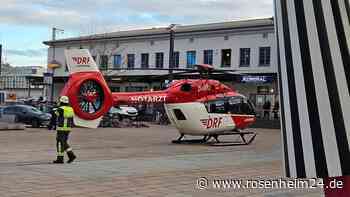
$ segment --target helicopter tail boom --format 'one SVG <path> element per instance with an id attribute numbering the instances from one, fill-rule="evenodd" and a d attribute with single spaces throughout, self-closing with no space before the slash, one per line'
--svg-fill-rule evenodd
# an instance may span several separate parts
<path id="1" fill-rule="evenodd" d="M 136 92 L 116 93 L 112 93 L 113 98 L 114 102 L 114 105 L 129 104 L 149 104 L 164 103 L 167 101 L 168 95 L 167 91 L 146 91 L 144 92 Z"/>

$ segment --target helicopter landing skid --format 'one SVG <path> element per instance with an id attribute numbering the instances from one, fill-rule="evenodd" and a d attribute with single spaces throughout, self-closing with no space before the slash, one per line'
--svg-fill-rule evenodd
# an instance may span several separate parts
<path id="1" fill-rule="evenodd" d="M 172 143 L 177 144 L 201 144 L 205 143 L 209 140 L 209 136 L 205 136 L 201 139 L 191 139 L 187 140 L 187 139 L 185 140 L 183 139 L 185 135 L 183 134 L 181 134 L 179 138 L 177 140 L 173 140 Z"/>
<path id="2" fill-rule="evenodd" d="M 236 131 L 232 131 L 219 134 L 211 135 L 206 135 L 201 139 L 193 139 L 185 140 L 183 139 L 185 135 L 181 134 L 179 138 L 177 140 L 173 140 L 172 143 L 177 144 L 208 144 L 214 146 L 231 146 L 248 145 L 252 143 L 257 135 L 256 132 L 248 131 L 246 132 L 240 131 L 234 130 Z M 222 135 L 231 135 L 235 136 L 239 135 L 241 140 L 241 142 L 233 141 L 220 141 L 218 137 Z M 249 138 L 245 138 L 248 134 Z M 215 139 L 213 140 L 210 139 Z"/>

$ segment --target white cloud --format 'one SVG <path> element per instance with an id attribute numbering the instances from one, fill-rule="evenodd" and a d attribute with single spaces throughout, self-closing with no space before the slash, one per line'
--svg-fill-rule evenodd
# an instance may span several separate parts
<path id="1" fill-rule="evenodd" d="M 46 48 L 41 48 L 43 49 L 10 49 L 6 50 L 7 55 L 19 56 L 32 57 L 45 55 L 47 50 Z"/>
<path id="2" fill-rule="evenodd" d="M 96 29 L 106 26 L 110 26 L 122 28 L 126 28 L 129 26 L 153 26 L 163 24 L 177 23 L 186 24 L 214 22 L 244 18 L 273 16 L 273 0 L 175 0 L 98 0 L 100 1 L 92 0 L 33 0 L 29 1 L 21 0 L 1 0 L 5 1 L 0 8 L 0 21 L 4 23 L 25 25 L 52 26 L 56 25 L 68 29 L 79 30 L 83 28 L 91 28 L 92 25 Z"/>
<path id="3" fill-rule="evenodd" d="M 34 28 L 51 28 L 55 26 L 66 30 L 66 35 L 72 35 L 72 32 L 83 34 L 89 34 L 129 29 L 142 28 L 160 26 L 166 26 L 172 23 L 183 24 L 196 24 L 214 22 L 219 22 L 246 18 L 265 17 L 269 17 L 273 15 L 273 0 L 166 0 L 1 0 L 0 13 L 0 24 L 19 26 L 24 30 L 27 26 L 30 31 L 26 35 L 27 40 L 34 37 L 30 35 L 35 33 Z M 22 50 L 14 50 L 9 42 L 8 49 L 13 49 L 8 51 L 7 60 L 14 65 L 42 64 L 46 62 L 46 53 L 40 53 L 42 47 L 41 42 L 47 38 L 42 38 L 42 40 L 32 40 L 37 43 L 38 49 L 32 48 L 27 50 L 25 45 Z"/>

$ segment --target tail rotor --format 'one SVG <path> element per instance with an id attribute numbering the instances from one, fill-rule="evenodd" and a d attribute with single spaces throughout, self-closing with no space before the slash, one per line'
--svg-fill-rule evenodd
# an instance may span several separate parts
<path id="1" fill-rule="evenodd" d="M 65 95 L 69 97 L 71 106 L 73 107 L 75 113 L 74 120 L 75 125 L 84 127 L 97 128 L 104 114 L 109 110 L 113 103 L 112 94 L 102 74 L 99 70 L 95 62 L 87 49 L 72 49 L 65 51 L 66 60 L 69 72 L 69 80 L 61 92 L 61 96 Z"/>

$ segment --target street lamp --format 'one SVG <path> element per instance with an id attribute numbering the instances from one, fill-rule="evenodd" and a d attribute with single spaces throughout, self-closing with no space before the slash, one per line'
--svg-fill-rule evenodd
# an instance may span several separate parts
<path id="1" fill-rule="evenodd" d="M 0 75 L 1 75 L 2 61 L 2 44 L 0 44 Z"/>
<path id="2" fill-rule="evenodd" d="M 169 64 L 169 81 L 171 82 L 173 79 L 173 68 L 175 67 L 174 63 L 174 37 L 175 31 L 177 24 L 172 24 L 168 27 L 169 33 Z"/>
<path id="3" fill-rule="evenodd" d="M 52 77 L 51 88 L 50 99 L 51 103 L 53 102 L 54 92 L 54 72 L 56 68 L 60 67 L 60 63 L 55 59 L 55 46 L 53 43 L 53 56 L 52 61 L 48 64 L 48 68 L 52 69 L 51 70 Z M 59 33 L 64 33 L 64 31 L 63 29 L 59 29 L 55 27 L 53 27 L 52 30 L 52 41 L 55 41 L 56 39 L 56 34 Z"/>

